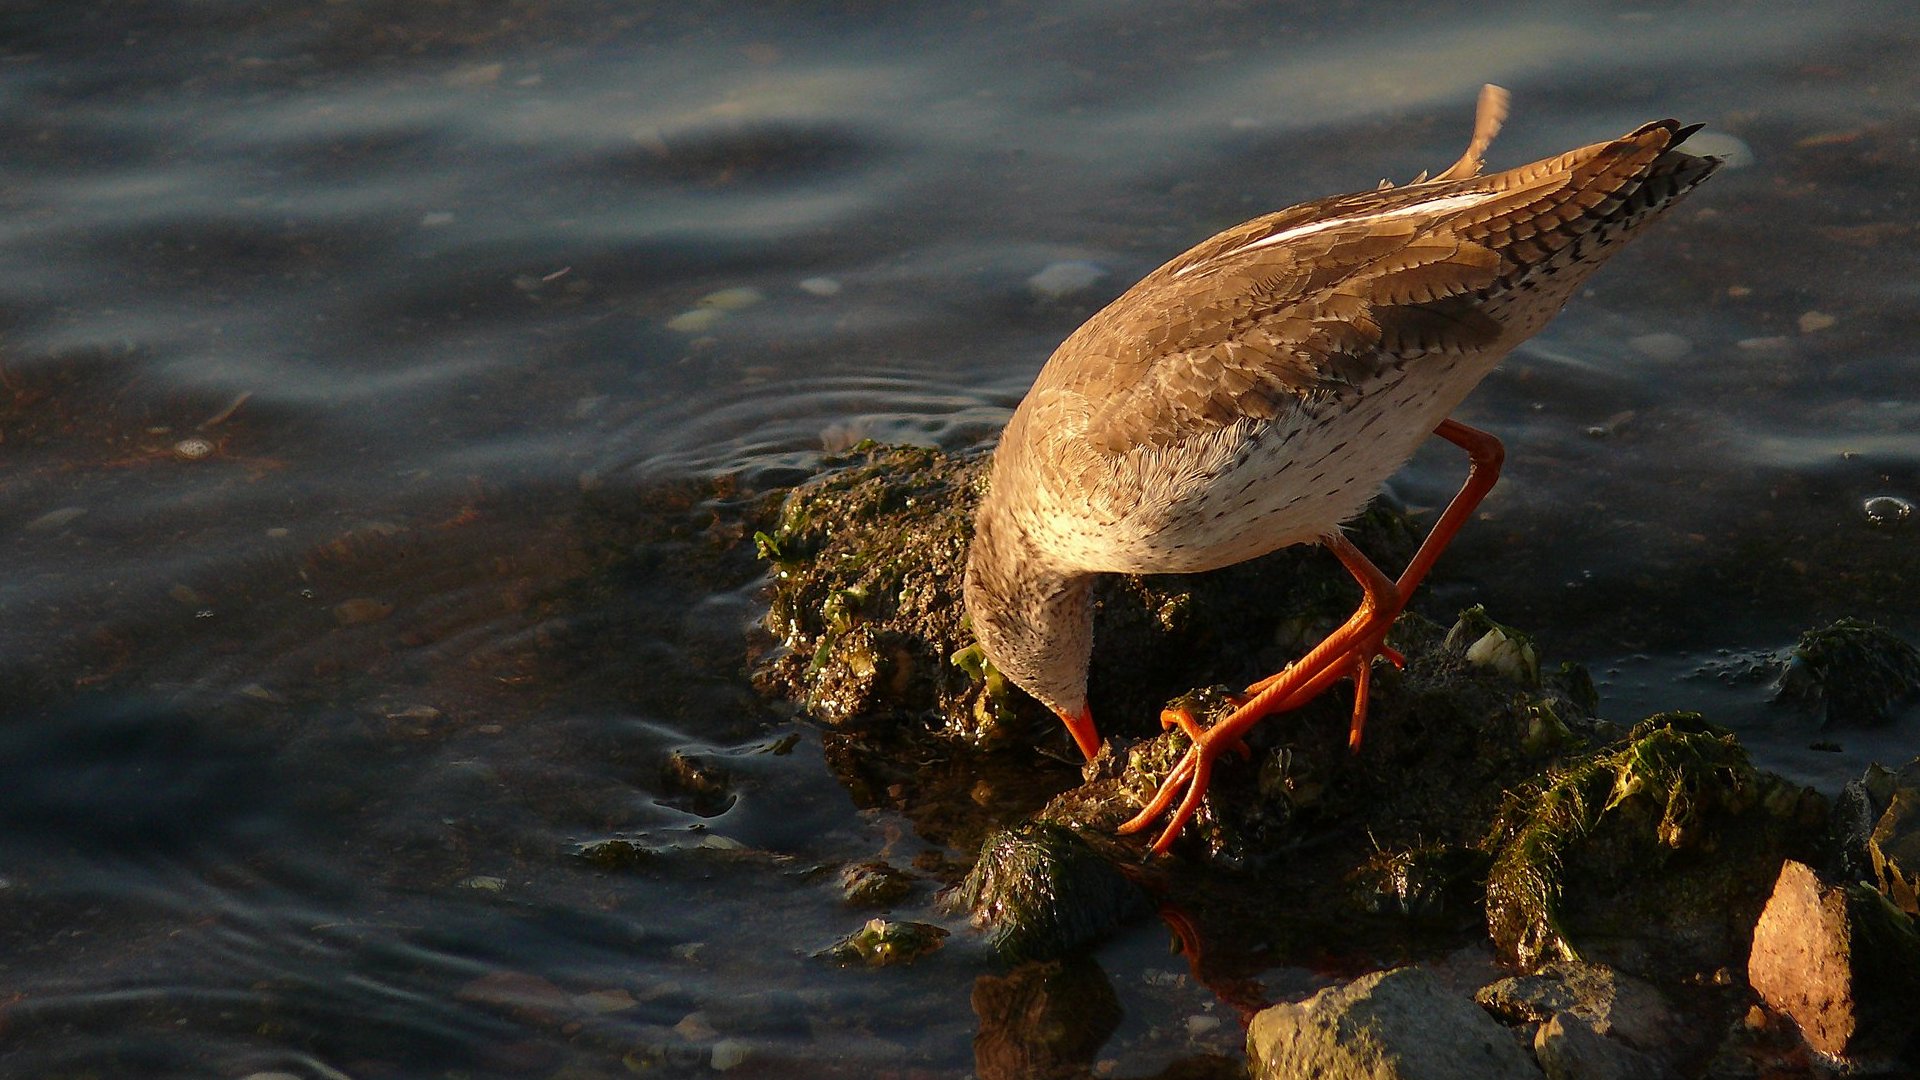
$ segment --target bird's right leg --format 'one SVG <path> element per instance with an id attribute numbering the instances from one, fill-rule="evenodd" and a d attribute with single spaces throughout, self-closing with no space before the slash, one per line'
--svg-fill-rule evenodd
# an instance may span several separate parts
<path id="1" fill-rule="evenodd" d="M 1164 853 L 1185 823 L 1194 815 L 1208 787 L 1213 761 L 1225 750 L 1244 745 L 1244 734 L 1266 715 L 1302 706 L 1341 678 L 1357 673 L 1377 652 L 1378 645 L 1403 605 L 1395 585 L 1342 534 L 1336 533 L 1323 541 L 1363 584 L 1364 599 L 1349 620 L 1217 724 L 1203 732 L 1144 808 L 1117 830 L 1124 835 L 1141 831 L 1167 810 L 1183 785 L 1187 792 L 1151 848 L 1157 853 Z"/>

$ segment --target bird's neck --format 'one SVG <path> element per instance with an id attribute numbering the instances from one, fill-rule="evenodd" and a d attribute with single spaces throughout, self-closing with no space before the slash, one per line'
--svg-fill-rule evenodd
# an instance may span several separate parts
<path id="1" fill-rule="evenodd" d="M 1057 712 L 1076 714 L 1084 709 L 1092 633 L 1091 574 L 1064 572 L 1052 565 L 1034 545 L 1017 518 L 989 495 L 978 512 L 969 551 L 964 598 L 976 635 L 994 665 L 1014 683 Z"/>

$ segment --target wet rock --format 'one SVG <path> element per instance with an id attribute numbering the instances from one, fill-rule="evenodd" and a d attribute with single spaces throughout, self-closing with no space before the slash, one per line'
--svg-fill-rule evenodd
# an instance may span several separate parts
<path id="1" fill-rule="evenodd" d="M 750 1056 L 751 1044 L 744 1040 L 734 1039 L 719 1039 L 712 1045 L 709 1058 L 709 1067 L 716 1071 L 728 1071 L 746 1062 Z"/>
<path id="2" fill-rule="evenodd" d="M 1828 313 L 1812 309 L 1801 314 L 1797 320 L 1797 327 L 1803 333 L 1813 333 L 1828 329 L 1837 324 L 1837 318 Z"/>
<path id="3" fill-rule="evenodd" d="M 1843 618 L 1824 628 L 1810 630 L 1801 636 L 1776 687 L 1776 699 L 1802 704 L 1818 714 L 1827 726 L 1867 726 L 1888 723 L 1896 706 L 1920 693 L 1920 651 L 1887 629 L 1859 619 Z"/>
<path id="4" fill-rule="evenodd" d="M 670 752 L 662 767 L 660 777 L 662 802 L 702 817 L 713 817 L 725 812 L 734 802 L 729 773 L 723 768 L 698 756 L 679 751 Z"/>
<path id="5" fill-rule="evenodd" d="M 949 933 L 946 929 L 930 924 L 874 918 L 860 929 L 815 954 L 819 958 L 827 959 L 843 965 L 859 965 L 878 967 L 910 962 L 940 949 Z"/>
<path id="6" fill-rule="evenodd" d="M 1108 275 L 1108 271 L 1099 265 L 1081 260 L 1070 260 L 1051 263 L 1027 279 L 1028 288 L 1041 299 L 1051 301 L 1062 299 L 1085 290 Z"/>
<path id="7" fill-rule="evenodd" d="M 1489 859 L 1485 853 L 1471 847 L 1430 844 L 1409 849 L 1377 851 L 1351 878 L 1360 907 L 1372 914 L 1394 915 L 1423 922 L 1465 923 L 1484 919 L 1481 902 Z"/>
<path id="8" fill-rule="evenodd" d="M 850 864 L 841 869 L 838 881 L 844 903 L 859 907 L 889 907 L 903 900 L 912 892 L 914 880 L 910 875 L 882 861 L 877 860 Z"/>
<path id="9" fill-rule="evenodd" d="M 23 527 L 26 532 L 42 532 L 53 531 L 73 522 L 87 513 L 86 507 L 69 506 L 47 512 L 27 522 Z"/>
<path id="10" fill-rule="evenodd" d="M 1560 1012 L 1536 1030 L 1534 1042 L 1535 1057 L 1548 1080 L 1672 1080 L 1677 1074 L 1656 1059 L 1603 1036 L 1585 1021 L 1570 1014 Z"/>
<path id="11" fill-rule="evenodd" d="M 1003 701 L 979 701 L 986 688 L 948 660 L 973 643 L 964 627 L 960 585 L 982 457 L 950 457 L 928 449 L 863 445 L 831 471 L 791 491 L 755 542 L 774 572 L 766 626 L 783 647 L 756 667 L 755 682 L 765 692 L 799 701 L 812 716 L 834 726 L 875 725 L 934 714 L 936 726 L 968 741 L 984 744 L 1005 741 L 1014 717 L 1006 714 L 1012 695 L 1002 690 Z"/>
<path id="12" fill-rule="evenodd" d="M 620 837 L 582 843 L 574 850 L 577 856 L 604 870 L 627 871 L 639 869 L 652 864 L 657 857 L 656 852 L 631 840 Z"/>
<path id="13" fill-rule="evenodd" d="M 529 973 L 509 971 L 496 971 L 480 977 L 462 986 L 455 994 L 456 999 L 509 1013 L 530 1023 L 552 1027 L 573 1014 L 575 1007 L 571 998 L 557 986 L 545 978 Z"/>
<path id="14" fill-rule="evenodd" d="M 1642 722 L 1621 742 L 1571 762 L 1508 797 L 1489 836 L 1494 858 L 1487 885 L 1487 922 L 1495 947 L 1508 961 L 1529 969 L 1554 959 L 1597 959 L 1641 973 L 1715 967 L 1735 961 L 1771 886 L 1772 869 L 1784 855 L 1809 845 L 1824 821 L 1824 803 L 1817 794 L 1753 768 L 1732 736 L 1692 714 L 1662 714 Z"/>
<path id="15" fill-rule="evenodd" d="M 1868 1062 L 1883 1061 L 1899 1054 L 1920 1028 L 1920 1014 L 1913 1006 L 1920 998 L 1920 936 L 1911 917 L 1891 906 L 1879 892 L 1864 886 L 1835 887 L 1823 883 L 1809 866 L 1789 859 L 1782 868 L 1772 895 L 1755 928 L 1748 970 L 1750 984 L 1768 1006 L 1794 1020 L 1809 1046 L 1822 1053 Z"/>
<path id="16" fill-rule="evenodd" d="M 1893 528 L 1904 524 L 1914 516 L 1915 509 L 1912 502 L 1898 496 L 1882 495 L 1867 498 L 1862 502 L 1861 511 L 1868 524 L 1880 528 Z"/>
<path id="17" fill-rule="evenodd" d="M 1692 341 L 1681 335 L 1669 332 L 1655 332 L 1634 336 L 1628 340 L 1628 344 L 1637 351 L 1657 361 L 1670 362 L 1684 358 L 1692 349 Z"/>
<path id="18" fill-rule="evenodd" d="M 1461 651 L 1470 664 L 1491 669 L 1528 686 L 1537 686 L 1540 682 L 1540 666 L 1537 649 L 1529 635 L 1491 619 L 1480 604 L 1463 611 L 1445 638 L 1444 647 Z"/>
<path id="19" fill-rule="evenodd" d="M 1920 915 L 1920 782 L 1909 782 L 1894 789 L 1867 839 L 1866 847 L 1875 885 L 1889 900 L 1909 915 Z M 1919 780 L 1914 774 L 1920 771 L 1920 758 L 1901 772 L 1903 776 Z"/>
<path id="20" fill-rule="evenodd" d="M 1103 969 L 1089 958 L 1025 963 L 1004 975 L 982 975 L 975 981 L 970 1000 L 979 1024 L 973 1041 L 976 1075 L 983 1080 L 1025 1080 L 1029 1078 L 1080 1074 L 1119 1025 L 1124 1011 Z"/>
<path id="21" fill-rule="evenodd" d="M 986 934 L 989 943 L 1004 960 L 1016 962 L 1065 956 L 1104 936 L 1147 907 L 1144 891 L 1071 829 L 1054 823 L 1028 822 L 991 835 L 983 845 L 978 860 L 954 898 Z"/>
<path id="22" fill-rule="evenodd" d="M 1595 1033 L 1620 1040 L 1637 1049 L 1667 1058 L 1676 1047 L 1677 1019 L 1662 993 L 1651 984 L 1604 965 L 1557 961 L 1532 974 L 1505 977 L 1481 988 L 1474 996 L 1478 1004 L 1509 1024 L 1545 1023 L 1557 1016 L 1566 1016 Z"/>
<path id="23" fill-rule="evenodd" d="M 1513 1034 L 1464 997 L 1449 990 L 1426 969 L 1411 967 L 1376 973 L 1344 986 L 1329 988 L 1302 1002 L 1274 1006 L 1253 1017 L 1246 1044 L 1256 1080 L 1294 1080 L 1299 1077 L 1322 1076 L 1356 1080 L 1538 1080 L 1541 1072 Z"/>
<path id="24" fill-rule="evenodd" d="M 381 621 L 389 617 L 396 608 L 392 603 L 375 598 L 360 597 L 342 601 L 334 605 L 331 610 L 336 623 L 343 627 L 349 627 Z"/>

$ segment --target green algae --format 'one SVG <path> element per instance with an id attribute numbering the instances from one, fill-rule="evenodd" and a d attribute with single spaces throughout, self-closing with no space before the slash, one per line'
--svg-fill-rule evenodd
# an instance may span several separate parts
<path id="1" fill-rule="evenodd" d="M 955 905 L 969 913 L 997 954 L 1009 963 L 1062 957 L 1091 944 L 1146 908 L 1146 897 L 1141 888 L 1071 828 L 1046 822 L 1028 822 L 991 835 L 982 846 L 977 861 L 955 896 Z"/>
<path id="2" fill-rule="evenodd" d="M 1871 726 L 1890 722 L 1895 706 L 1920 692 L 1920 650 L 1882 626 L 1862 620 L 1844 617 L 1827 626 L 1806 631 L 1797 642 L 1777 683 L 1776 696 L 1781 700 L 1800 703 L 1819 714 L 1826 726 Z"/>
<path id="3" fill-rule="evenodd" d="M 889 920 L 876 917 L 852 933 L 813 955 L 844 966 L 882 967 L 908 963 L 940 950 L 950 932 L 939 926 L 918 922 Z"/>
<path id="4" fill-rule="evenodd" d="M 1667 942 L 1683 957 L 1727 957 L 1763 902 L 1780 857 L 1806 843 L 1825 817 L 1819 797 L 1754 768 L 1733 736 L 1692 713 L 1666 713 L 1642 721 L 1622 740 L 1555 769 L 1507 797 L 1485 843 L 1493 855 L 1486 888 L 1487 927 L 1496 947 L 1507 960 L 1529 969 L 1551 959 L 1585 959 L 1582 941 Z M 1632 958 L 1629 967 L 1653 960 L 1652 955 Z"/>

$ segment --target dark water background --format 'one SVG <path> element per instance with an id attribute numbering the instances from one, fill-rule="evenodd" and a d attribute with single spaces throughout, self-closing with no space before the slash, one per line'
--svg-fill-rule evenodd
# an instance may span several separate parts
<path id="1" fill-rule="evenodd" d="M 1920 521 L 1874 525 L 1868 498 L 1919 499 L 1920 17 L 1909 4 L 790 4 L 497 2 L 11 3 L 0 7 L 0 1076 L 600 1077 L 657 1074 L 961 1076 L 975 1069 L 975 979 L 1001 970 L 963 933 L 930 961 L 877 974 L 831 970 L 806 955 L 861 923 L 820 868 L 867 857 L 932 867 L 958 856 L 889 809 L 860 809 L 824 765 L 816 734 L 759 706 L 742 676 L 744 630 L 760 613 L 732 510 L 862 436 L 966 446 L 992 433 L 1057 340 L 1125 285 L 1192 242 L 1260 211 L 1448 164 L 1462 146 L 1480 81 L 1510 86 L 1517 107 L 1493 162 L 1513 165 L 1669 115 L 1702 122 L 1734 165 L 1598 277 L 1567 313 L 1484 384 L 1462 415 L 1507 439 L 1506 478 L 1435 577 L 1429 611 L 1477 601 L 1600 674 L 1610 716 L 1695 705 L 1743 729 L 1771 765 L 1823 786 L 1916 751 L 1916 715 L 1874 734 L 1818 732 L 1728 673 L 1833 615 L 1871 616 L 1919 637 Z M 1238 1052 L 1239 1027 L 1146 925 L 1095 956 L 1121 1012 L 1097 1058 L 1104 1075 L 1141 1076 Z M 1410 505 L 1434 506 L 1459 482 L 1459 461 L 1435 449 L 1393 485 Z M 575 857 L 580 843 L 631 837 L 653 854 L 639 870 L 605 871 Z M 1062 262 L 1099 275 L 1078 290 L 1035 287 L 1033 275 Z M 1275 962 L 1267 991 L 1303 990 L 1321 976 Z M 729 777 L 720 796 L 685 781 L 686 760 Z M 937 868 L 896 914 L 926 920 Z"/>

